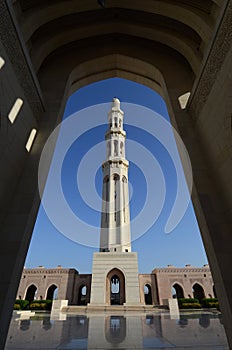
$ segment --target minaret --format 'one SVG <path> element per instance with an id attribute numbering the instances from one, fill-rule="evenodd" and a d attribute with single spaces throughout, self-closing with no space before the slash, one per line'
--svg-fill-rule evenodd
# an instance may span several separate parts
<path id="1" fill-rule="evenodd" d="M 120 102 L 118 98 L 113 98 L 111 109 L 108 114 L 108 129 L 105 135 L 107 152 L 106 159 L 102 164 L 103 176 L 102 207 L 100 245 L 100 252 L 131 252 L 130 218 L 129 207 L 128 173 L 129 162 L 125 159 L 125 145 L 126 133 L 123 129 L 123 120 L 124 114 L 120 107 Z"/>
<path id="2" fill-rule="evenodd" d="M 129 163 L 125 157 L 125 144 L 126 134 L 123 128 L 123 118 L 124 114 L 120 107 L 120 101 L 114 97 L 108 116 L 108 120 L 109 126 L 105 136 L 107 153 L 106 158 L 102 165 L 103 175 L 102 208 L 101 223 L 100 246 L 100 252 L 94 252 L 91 285 L 91 295 L 89 308 L 104 308 L 115 304 L 127 306 L 141 306 L 138 266 L 137 252 L 131 252 L 130 218 L 129 209 L 128 172 Z M 117 291 L 113 290 L 113 285 L 117 285 Z"/>

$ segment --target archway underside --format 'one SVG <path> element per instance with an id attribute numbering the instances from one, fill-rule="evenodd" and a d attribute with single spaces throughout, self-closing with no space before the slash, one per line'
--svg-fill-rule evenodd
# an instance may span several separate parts
<path id="1" fill-rule="evenodd" d="M 204 54 L 211 39 L 216 21 L 216 15 L 220 13 L 223 3 L 219 0 L 210 1 L 188 0 L 172 1 L 174 0 L 156 1 L 149 0 L 144 3 L 140 1 L 106 0 L 104 8 L 101 8 L 96 0 L 90 0 L 83 2 L 72 0 L 68 3 L 64 0 L 48 2 L 44 1 L 14 0 L 14 10 L 20 26 L 22 34 L 34 66 L 37 71 L 54 51 L 65 48 L 69 44 L 74 45 L 89 40 L 89 46 L 94 50 L 98 48 L 98 40 L 102 37 L 107 37 L 113 42 L 124 36 L 136 41 L 141 40 L 144 48 L 157 44 L 166 45 L 172 51 L 176 51 L 186 59 L 195 75 L 199 72 L 200 67 Z"/>
<path id="2" fill-rule="evenodd" d="M 203 130 L 197 134 L 191 110 L 181 111 L 178 104 L 178 97 L 185 92 L 198 88 L 198 83 L 211 52 L 210 48 L 218 32 L 220 21 L 229 2 L 221 0 L 208 1 L 194 0 L 136 1 L 122 0 L 106 0 L 106 8 L 102 9 L 95 0 L 78 1 L 70 0 L 67 7 L 67 0 L 14 0 L 11 5 L 17 20 L 13 29 L 12 16 L 8 13 L 9 21 L 7 22 L 7 10 L 2 25 L 2 33 L 5 25 L 6 40 L 2 34 L 1 38 L 11 64 L 15 67 L 18 85 L 22 87 L 21 92 L 25 97 L 24 106 L 28 106 L 27 117 L 35 123 L 34 113 L 37 118 L 39 135 L 32 151 L 32 157 L 25 156 L 14 174 L 7 170 L 4 179 L 4 186 L 9 189 L 1 214 L 2 222 L 3 252 L 10 248 L 6 261 L 10 261 L 6 275 L 3 265 L 2 274 L 8 278 L 2 282 L 1 319 L 4 334 L 11 314 L 9 309 L 13 303 L 35 219 L 39 198 L 34 196 L 37 192 L 37 169 L 39 156 L 47 137 L 61 119 L 68 96 L 75 90 L 92 82 L 115 76 L 139 82 L 155 90 L 165 98 L 173 125 L 178 125 L 181 135 L 186 143 L 192 161 L 197 191 L 193 194 L 203 235 L 214 276 L 216 286 L 224 315 L 224 322 L 232 345 L 231 312 L 231 274 L 229 274 L 231 262 L 231 233 L 228 216 L 231 210 L 225 197 L 230 190 L 219 191 L 221 183 L 225 186 L 230 183 L 218 175 L 220 168 L 216 166 L 218 154 L 214 153 L 211 135 Z M 210 126 L 219 123 L 220 112 L 214 117 L 215 123 L 206 119 L 218 106 L 207 104 L 207 98 L 216 79 L 212 73 L 215 79 L 204 84 L 202 92 L 207 91 L 200 105 L 208 108 L 202 120 Z M 17 125 L 14 125 L 14 138 L 15 146 L 11 159 L 19 159 L 17 152 L 20 139 Z M 224 105 L 225 100 L 217 93 L 217 104 Z M 219 72 L 221 66 L 215 70 L 214 60 L 209 72 Z M 26 203 L 18 215 L 19 203 Z M 22 35 L 22 43 L 16 34 L 18 30 Z M 207 154 L 217 169 L 211 167 Z M 42 103 L 38 96 L 44 97 L 44 104 L 41 109 Z M 37 83 L 30 83 L 31 75 Z M 15 226 L 11 228 L 8 222 L 14 222 Z M 14 56 L 14 52 L 20 52 L 21 56 Z M 31 90 L 38 99 L 32 98 Z M 41 95 L 38 91 L 37 86 L 41 87 Z M 1 2 L 1 9 L 7 2 Z M 11 44 L 8 38 L 12 33 Z M 224 223 L 222 228 L 218 223 Z"/>

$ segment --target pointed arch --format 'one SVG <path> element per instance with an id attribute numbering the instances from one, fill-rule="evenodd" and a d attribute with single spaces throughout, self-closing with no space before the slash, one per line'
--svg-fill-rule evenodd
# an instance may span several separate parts
<path id="1" fill-rule="evenodd" d="M 175 298 L 179 299 L 180 298 L 184 298 L 184 288 L 178 283 L 174 283 L 172 286 L 172 297 Z"/>
<path id="2" fill-rule="evenodd" d="M 148 283 L 147 282 L 144 286 L 144 296 L 145 304 L 147 305 L 151 305 L 153 304 L 152 291 L 152 286 Z"/>
<path id="3" fill-rule="evenodd" d="M 27 290 L 25 296 L 25 300 L 28 300 L 30 302 L 36 299 L 37 287 L 33 284 L 31 285 L 27 288 Z"/>
<path id="4" fill-rule="evenodd" d="M 86 283 L 82 283 L 80 287 L 79 286 L 78 295 L 78 305 L 87 305 L 87 285 Z"/>
<path id="5" fill-rule="evenodd" d="M 119 174 L 115 173 L 113 174 L 114 186 L 114 220 L 118 225 L 119 221 L 119 215 L 120 215 L 119 211 L 120 211 L 118 199 L 120 195 L 120 188 L 119 184 L 120 178 Z"/>
<path id="6" fill-rule="evenodd" d="M 58 288 L 55 284 L 52 284 L 47 290 L 46 296 L 46 300 L 53 300 L 57 298 Z"/>
<path id="7" fill-rule="evenodd" d="M 194 298 L 198 299 L 200 301 L 205 298 L 205 294 L 203 286 L 201 285 L 197 282 L 193 284 L 192 289 Z"/>
<path id="8" fill-rule="evenodd" d="M 117 268 L 115 268 L 108 272 L 106 279 L 106 301 L 108 305 L 122 305 L 126 302 L 125 285 L 125 277 L 123 272 Z"/>

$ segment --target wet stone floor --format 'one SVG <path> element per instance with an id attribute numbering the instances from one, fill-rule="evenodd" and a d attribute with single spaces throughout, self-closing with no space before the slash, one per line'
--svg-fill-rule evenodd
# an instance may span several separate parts
<path id="1" fill-rule="evenodd" d="M 169 313 L 165 312 L 150 314 L 137 314 L 131 313 L 120 315 L 100 314 L 77 315 L 59 314 L 54 317 L 49 314 L 43 313 L 37 313 L 31 317 L 20 315 L 14 315 L 11 322 L 6 345 L 5 350 L 28 349 L 47 349 L 45 350 L 56 349 L 62 350 L 93 349 L 173 349 L 222 350 L 229 349 L 227 342 L 223 325 L 220 316 L 212 312 L 203 311 L 201 312 L 186 312 L 181 313 L 180 317 L 172 320 Z"/>

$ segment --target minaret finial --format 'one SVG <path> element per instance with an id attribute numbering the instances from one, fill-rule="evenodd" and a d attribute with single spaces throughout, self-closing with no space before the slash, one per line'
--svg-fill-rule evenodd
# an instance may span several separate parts
<path id="1" fill-rule="evenodd" d="M 121 110 L 120 109 L 120 100 L 116 97 L 114 97 L 112 101 L 112 108 L 117 109 Z"/>

